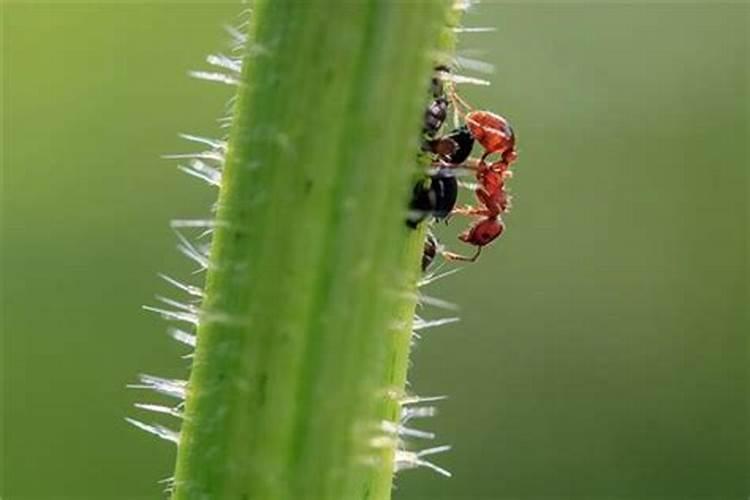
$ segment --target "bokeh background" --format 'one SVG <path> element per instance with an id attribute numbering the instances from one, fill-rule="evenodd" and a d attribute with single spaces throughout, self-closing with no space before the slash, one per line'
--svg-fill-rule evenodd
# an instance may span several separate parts
<path id="1" fill-rule="evenodd" d="M 432 287 L 431 294 L 460 304 L 462 322 L 428 332 L 415 351 L 411 386 L 421 394 L 449 394 L 438 417 L 424 423 L 455 450 L 434 459 L 455 473 L 450 481 L 423 469 L 399 474 L 397 500 L 456 499 L 744 499 L 748 497 L 748 149 L 748 3 L 541 4 L 485 3 L 466 15 L 465 25 L 497 27 L 495 33 L 462 35 L 461 53 L 494 64 L 493 86 L 462 89 L 468 100 L 510 116 L 520 138 L 520 158 L 512 185 L 515 198 L 507 235 L 474 265 Z M 3 499 L 162 499 L 157 480 L 170 475 L 174 450 L 122 421 L 142 395 L 124 388 L 140 371 L 178 377 L 185 374 L 184 351 L 164 334 L 165 323 L 139 308 L 168 289 L 156 272 L 188 277 L 192 267 L 177 254 L 168 219 L 205 215 L 215 193 L 184 175 L 159 155 L 190 149 L 175 136 L 182 131 L 214 136 L 230 89 L 186 77 L 188 69 L 205 68 L 206 53 L 226 49 L 223 25 L 233 23 L 241 7 L 235 4 L 83 3 L 3 3 L 2 7 L 2 487 Z M 440 233 L 453 246 L 459 220 Z M 299 116 L 314 121 L 314 105 Z"/>

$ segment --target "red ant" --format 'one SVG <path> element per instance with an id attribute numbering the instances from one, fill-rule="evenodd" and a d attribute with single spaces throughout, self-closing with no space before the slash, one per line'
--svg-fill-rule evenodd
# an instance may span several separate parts
<path id="1" fill-rule="evenodd" d="M 505 227 L 500 216 L 508 210 L 510 200 L 505 188 L 505 180 L 511 176 L 510 166 L 517 158 L 514 133 L 506 119 L 489 111 L 475 111 L 451 89 L 451 99 L 455 104 L 458 112 L 459 105 L 469 110 L 464 116 L 464 120 L 474 139 L 481 144 L 485 151 L 479 160 L 474 160 L 470 164 L 452 165 L 456 167 L 464 167 L 475 171 L 475 176 L 479 184 L 475 191 L 475 195 L 481 206 L 456 208 L 451 213 L 480 218 L 473 225 L 459 236 L 460 241 L 476 246 L 476 253 L 470 257 L 450 252 L 443 252 L 444 257 L 451 260 L 476 261 L 483 247 L 491 243 L 503 233 Z M 496 153 L 500 154 L 500 159 L 493 163 L 486 163 L 487 157 Z"/>
<path id="2" fill-rule="evenodd" d="M 475 109 L 458 96 L 452 83 L 444 87 L 439 77 L 435 76 L 432 81 L 432 101 L 425 112 L 423 130 L 423 150 L 435 154 L 433 165 L 439 171 L 430 177 L 429 187 L 422 182 L 415 185 L 410 207 L 414 213 L 407 220 L 407 226 L 414 228 L 429 214 L 439 220 L 453 214 L 465 215 L 479 219 L 459 236 L 460 240 L 476 247 L 475 255 L 469 257 L 443 250 L 439 252 L 448 260 L 476 261 L 483 247 L 491 243 L 503 233 L 505 227 L 500 216 L 508 210 L 510 198 L 505 190 L 505 180 L 511 176 L 510 166 L 517 158 L 514 133 L 507 119 L 489 111 Z M 465 168 L 474 171 L 478 185 L 475 189 L 475 194 L 480 206 L 455 208 L 457 182 L 454 175 L 442 173 L 453 168 Z M 461 116 L 466 124 L 441 137 L 435 138 L 447 115 L 449 103 L 453 103 L 456 117 Z M 426 244 L 423 256 L 423 271 L 437 252 L 437 244 Z M 467 160 L 475 140 L 485 149 L 483 155 L 477 160 Z M 492 154 L 499 154 L 499 160 L 488 164 L 487 159 Z M 442 66 L 435 71 L 447 71 Z"/>

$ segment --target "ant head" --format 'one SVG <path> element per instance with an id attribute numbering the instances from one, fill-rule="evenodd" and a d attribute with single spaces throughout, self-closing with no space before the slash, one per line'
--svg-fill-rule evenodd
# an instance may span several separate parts
<path id="1" fill-rule="evenodd" d="M 499 218 L 489 218 L 478 221 L 470 229 L 460 235 L 459 239 L 469 244 L 480 247 L 488 245 L 501 235 L 504 230 L 504 225 Z"/>

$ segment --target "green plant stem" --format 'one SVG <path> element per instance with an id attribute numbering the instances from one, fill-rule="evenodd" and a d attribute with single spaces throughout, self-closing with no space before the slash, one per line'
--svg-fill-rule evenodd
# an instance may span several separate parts
<path id="1" fill-rule="evenodd" d="M 255 56 L 245 62 L 224 171 L 205 294 L 176 465 L 174 499 L 388 499 L 394 449 L 382 451 L 371 446 L 382 418 L 396 419 L 397 405 L 390 394 L 403 390 L 414 301 L 412 294 L 418 273 L 423 233 L 405 228 L 404 212 L 414 171 L 420 124 L 435 55 L 444 43 L 447 5 L 443 0 L 407 2 L 304 0 L 257 1 L 250 33 Z"/>
<path id="2" fill-rule="evenodd" d="M 381 376 L 381 384 L 386 390 L 381 399 L 377 417 L 382 421 L 399 422 L 401 407 L 398 398 L 406 396 L 405 389 L 413 333 L 412 329 L 417 299 L 417 281 L 420 275 L 421 265 L 415 266 L 415 262 L 421 262 L 424 237 L 424 230 L 420 230 L 417 235 L 409 240 L 402 256 L 402 268 L 404 272 L 404 293 L 400 298 L 393 318 L 398 327 L 393 330 L 391 338 L 385 344 L 386 353 L 383 359 L 386 370 Z M 389 499 L 392 487 L 395 453 L 394 447 L 385 447 L 379 456 L 380 466 L 372 470 L 361 496 L 356 498 Z"/>

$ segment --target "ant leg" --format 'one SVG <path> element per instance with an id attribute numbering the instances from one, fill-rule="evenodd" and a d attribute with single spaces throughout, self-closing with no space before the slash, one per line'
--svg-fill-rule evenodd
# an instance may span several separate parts
<path id="1" fill-rule="evenodd" d="M 451 215 L 481 216 L 486 216 L 491 215 L 491 211 L 486 208 L 475 207 L 467 205 L 462 207 L 456 207 L 451 211 Z"/>
<path id="2" fill-rule="evenodd" d="M 454 103 L 454 105 L 458 104 L 466 110 L 471 110 L 475 108 L 470 105 L 467 101 L 459 96 L 456 90 L 454 82 L 450 82 L 449 91 L 449 95 L 451 99 Z M 458 108 L 458 106 L 455 107 Z"/>
<path id="3" fill-rule="evenodd" d="M 459 128 L 461 125 L 461 119 L 465 120 L 466 112 L 458 107 L 458 101 L 452 101 L 454 102 L 453 125 L 455 129 Z"/>
<path id="4" fill-rule="evenodd" d="M 454 108 L 453 118 L 454 124 L 454 128 L 460 127 L 459 116 L 464 119 L 465 119 L 467 112 L 474 109 L 469 103 L 459 96 L 455 88 L 455 82 L 449 82 L 450 84 L 447 92 Z"/>
<path id="5" fill-rule="evenodd" d="M 481 164 L 479 160 L 474 158 L 470 158 L 459 164 L 453 164 L 445 162 L 441 160 L 435 160 L 431 162 L 431 168 L 440 171 L 444 174 L 455 177 L 459 177 L 472 175 L 475 177 L 482 171 L 487 169 L 486 165 Z"/>
<path id="6" fill-rule="evenodd" d="M 446 226 L 454 215 L 459 215 L 476 218 L 477 217 L 490 217 L 495 215 L 493 211 L 488 209 L 485 207 L 475 207 L 468 205 L 460 207 L 454 207 L 448 215 L 444 219 Z"/>
<path id="7" fill-rule="evenodd" d="M 479 188 L 481 187 L 481 184 L 480 184 L 473 182 L 458 181 L 458 187 L 469 190 L 469 191 L 474 192 Z"/>
<path id="8" fill-rule="evenodd" d="M 481 159 L 473 158 L 467 158 L 463 163 L 454 165 L 450 165 L 450 168 L 470 170 L 475 172 L 487 168 L 487 166 Z"/>
<path id="9" fill-rule="evenodd" d="M 477 245 L 475 254 L 473 256 L 469 257 L 458 254 L 452 252 L 444 251 L 441 252 L 442 257 L 448 260 L 454 261 L 475 262 L 480 255 L 483 247 Z"/>

